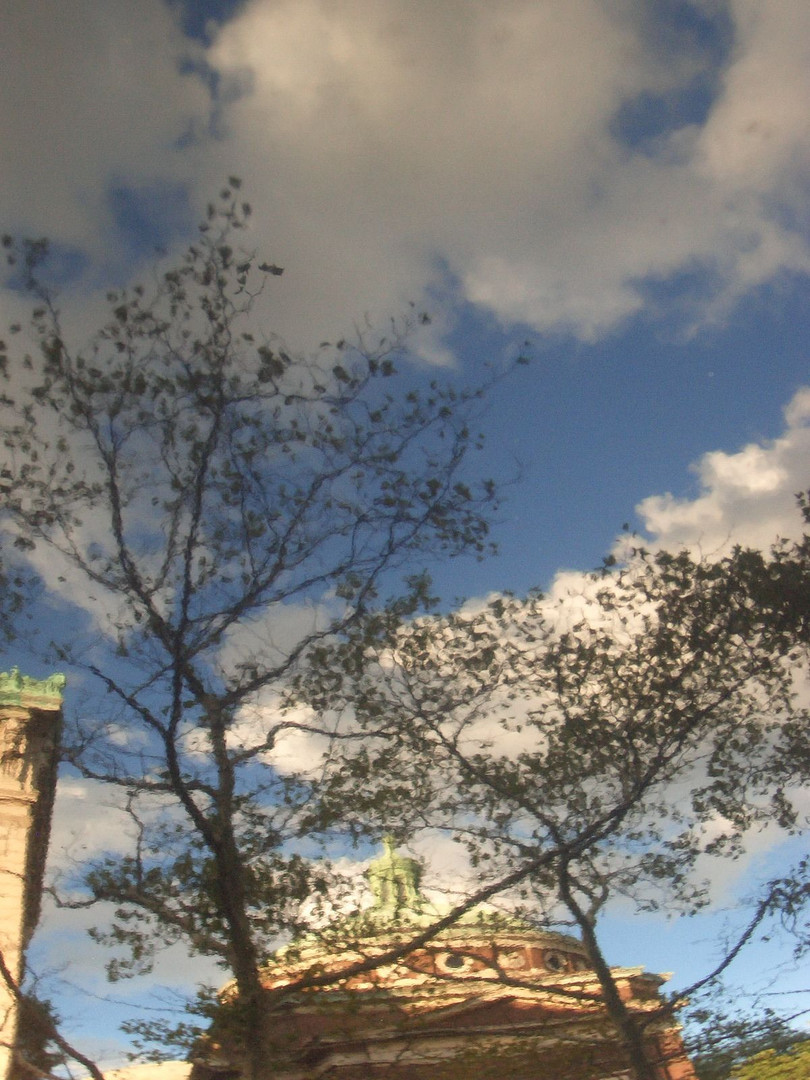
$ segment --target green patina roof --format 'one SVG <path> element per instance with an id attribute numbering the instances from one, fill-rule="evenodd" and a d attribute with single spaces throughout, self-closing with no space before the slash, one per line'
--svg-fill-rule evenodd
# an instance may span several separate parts
<path id="1" fill-rule="evenodd" d="M 60 708 L 62 703 L 62 693 L 66 683 L 66 677 L 59 672 L 40 680 L 24 675 L 15 667 L 9 672 L 0 672 L 0 705 L 32 705 L 42 707 Z"/>
<path id="2" fill-rule="evenodd" d="M 375 901 L 365 914 L 378 921 L 395 921 L 403 915 L 420 913 L 424 905 L 424 899 L 419 889 L 422 871 L 422 866 L 414 859 L 397 853 L 395 838 L 388 835 L 383 838 L 384 854 L 369 864 L 367 878 Z"/>
<path id="3" fill-rule="evenodd" d="M 374 899 L 371 905 L 349 914 L 336 916 L 327 929 L 306 934 L 275 952 L 262 967 L 270 977 L 286 971 L 298 973 L 342 957 L 348 952 L 355 960 L 368 948 L 383 949 L 412 937 L 421 929 L 430 927 L 450 913 L 451 905 L 442 901 L 434 902 L 420 891 L 423 866 L 417 859 L 397 853 L 395 837 L 384 836 L 384 853 L 369 864 L 365 874 Z M 517 915 L 493 909 L 485 905 L 477 905 L 458 917 L 452 924 L 432 937 L 431 944 L 439 948 L 473 947 L 482 938 L 520 944 L 537 944 L 541 947 L 569 950 L 586 957 L 584 946 L 578 938 L 550 930 L 541 929 Z"/>
<path id="4" fill-rule="evenodd" d="M 428 926 L 449 912 L 451 906 L 432 903 L 420 890 L 423 868 L 419 860 L 397 853 L 395 837 L 388 835 L 383 837 L 384 853 L 370 864 L 365 874 L 375 900 L 371 906 L 344 920 L 344 924 L 365 924 L 370 931 L 377 934 L 405 925 L 409 927 Z M 561 944 L 582 946 L 579 939 L 547 930 L 542 930 L 518 915 L 493 909 L 485 905 L 478 905 L 459 917 L 455 923 L 442 933 L 442 937 L 498 932 L 507 935 L 533 936 L 539 935 L 557 940 Z"/>

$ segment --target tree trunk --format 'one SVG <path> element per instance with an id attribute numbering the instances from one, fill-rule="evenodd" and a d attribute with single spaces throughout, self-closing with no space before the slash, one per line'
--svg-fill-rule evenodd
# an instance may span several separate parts
<path id="1" fill-rule="evenodd" d="M 649 1059 L 641 1032 L 635 1018 L 622 999 L 610 968 L 601 952 L 592 921 L 578 903 L 572 892 L 567 867 L 562 867 L 559 876 L 560 896 L 579 925 L 590 959 L 600 984 L 606 1011 L 615 1028 L 627 1055 L 635 1080 L 661 1080 L 658 1069 Z"/>
<path id="2" fill-rule="evenodd" d="M 612 973 L 599 948 L 596 937 L 591 928 L 582 927 L 583 937 L 592 963 L 601 987 L 606 1010 L 618 1033 L 627 1055 L 636 1080 L 660 1080 L 658 1069 L 649 1059 L 645 1046 L 643 1037 L 635 1018 L 622 1000 Z"/>

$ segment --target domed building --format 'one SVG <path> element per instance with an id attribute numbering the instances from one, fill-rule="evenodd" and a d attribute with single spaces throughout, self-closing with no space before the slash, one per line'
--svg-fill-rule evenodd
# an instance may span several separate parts
<path id="1" fill-rule="evenodd" d="M 339 1080 L 619 1080 L 630 1076 L 627 1061 L 603 1006 L 600 988 L 583 944 L 573 936 L 538 930 L 520 920 L 477 909 L 434 936 L 426 934 L 443 916 L 419 891 L 420 864 L 397 853 L 389 840 L 384 855 L 369 866 L 368 877 L 375 903 L 360 915 L 341 920 L 321 936 L 313 935 L 278 952 L 264 967 L 263 982 L 269 994 L 279 995 L 272 1076 L 287 1080 L 321 1077 Z M 662 1080 L 691 1080 L 695 1077 L 674 1024 L 653 1019 L 646 1028 L 646 1049 Z M 239 1076 L 243 1055 L 215 1025 L 195 1064 L 192 1080 L 214 1080 Z M 636 968 L 612 969 L 622 998 L 636 1013 L 653 1012 L 660 1003 L 659 989 L 665 978 Z"/>

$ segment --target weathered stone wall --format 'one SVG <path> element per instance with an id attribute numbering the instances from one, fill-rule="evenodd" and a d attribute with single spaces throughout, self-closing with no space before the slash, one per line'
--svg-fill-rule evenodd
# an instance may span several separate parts
<path id="1" fill-rule="evenodd" d="M 0 953 L 4 968 L 17 985 L 23 977 L 25 949 L 36 926 L 40 911 L 43 878 L 56 784 L 64 676 L 57 675 L 43 681 L 31 679 L 14 670 L 0 674 Z M 4 976 L 0 981 L 0 1080 L 9 1076 L 17 1024 L 15 997 Z"/>

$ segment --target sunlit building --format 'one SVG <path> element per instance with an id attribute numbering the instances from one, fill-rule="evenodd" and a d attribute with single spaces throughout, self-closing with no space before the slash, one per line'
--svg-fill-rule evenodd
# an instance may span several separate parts
<path id="1" fill-rule="evenodd" d="M 536 929 L 520 920 L 474 909 L 454 925 L 420 942 L 419 937 L 442 916 L 419 892 L 419 864 L 395 852 L 390 842 L 383 857 L 370 865 L 368 876 L 375 904 L 360 916 L 341 920 L 322 935 L 313 935 L 277 953 L 263 970 L 266 992 L 278 996 L 278 1009 L 272 1014 L 274 1054 L 271 1075 L 287 1080 L 321 1077 L 348 1080 L 611 1080 L 630 1077 L 627 1059 L 603 1005 L 600 987 L 582 943 L 575 937 Z M 660 1011 L 662 977 L 634 967 L 612 969 L 621 997 L 643 1025 L 646 1053 L 661 1080 L 691 1080 L 695 1077 L 673 1019 Z M 216 1024 L 196 1057 L 194 1080 L 238 1076 L 245 1054 Z M 404 954 L 392 959 L 389 954 L 406 947 Z"/>

